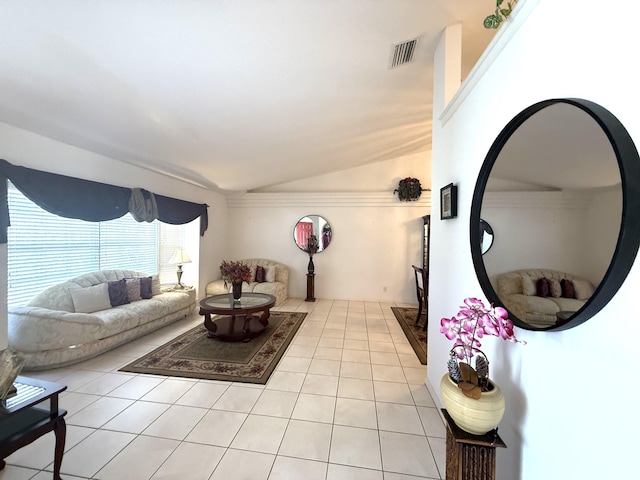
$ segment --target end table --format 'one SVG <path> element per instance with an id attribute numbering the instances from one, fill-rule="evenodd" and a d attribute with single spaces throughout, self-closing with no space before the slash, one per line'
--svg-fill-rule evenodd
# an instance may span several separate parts
<path id="1" fill-rule="evenodd" d="M 54 463 L 53 476 L 54 480 L 60 480 L 60 472 L 66 437 L 66 426 L 64 418 L 67 412 L 58 408 L 58 395 L 67 388 L 66 386 L 22 376 L 18 376 L 13 384 L 17 389 L 16 395 L 3 400 L 0 406 L 0 471 L 5 467 L 5 458 L 17 450 L 31 443 L 46 433 L 53 431 L 55 435 Z M 46 400 L 49 400 L 48 409 L 46 404 Z"/>
<path id="2" fill-rule="evenodd" d="M 483 435 L 474 435 L 463 430 L 458 427 L 445 409 L 441 409 L 446 421 L 446 480 L 495 480 L 495 447 L 507 448 L 495 429 Z"/>

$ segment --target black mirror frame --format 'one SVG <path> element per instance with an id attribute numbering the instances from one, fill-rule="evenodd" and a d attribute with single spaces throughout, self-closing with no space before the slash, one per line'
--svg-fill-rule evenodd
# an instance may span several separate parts
<path id="1" fill-rule="evenodd" d="M 546 107 L 556 104 L 563 103 L 575 106 L 590 115 L 602 129 L 608 138 L 615 153 L 620 170 L 623 200 L 620 231 L 611 262 L 602 280 L 589 300 L 566 322 L 560 325 L 543 328 L 533 327 L 509 312 L 509 318 L 520 328 L 538 331 L 560 331 L 572 328 L 588 320 L 603 308 L 613 297 L 624 282 L 634 263 L 640 244 L 640 157 L 632 138 L 622 124 L 613 114 L 603 107 L 590 101 L 574 98 L 560 98 L 542 101 L 527 108 L 514 117 L 499 134 L 487 153 L 479 174 L 472 199 L 470 219 L 470 244 L 474 268 L 482 289 L 489 301 L 495 305 L 504 307 L 493 287 L 487 274 L 481 254 L 479 225 L 484 193 L 491 170 L 502 149 L 513 133 L 530 117 Z"/>

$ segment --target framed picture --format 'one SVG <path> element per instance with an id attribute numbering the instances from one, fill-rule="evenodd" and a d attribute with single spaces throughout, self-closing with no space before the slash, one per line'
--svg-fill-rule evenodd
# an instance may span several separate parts
<path id="1" fill-rule="evenodd" d="M 455 218 L 457 215 L 457 187 L 452 183 L 440 189 L 440 202 L 441 220 Z"/>

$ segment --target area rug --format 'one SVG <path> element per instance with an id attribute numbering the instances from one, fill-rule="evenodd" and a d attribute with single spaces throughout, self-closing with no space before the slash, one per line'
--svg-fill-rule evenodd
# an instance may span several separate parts
<path id="1" fill-rule="evenodd" d="M 306 313 L 281 312 L 271 312 L 268 327 L 263 334 L 246 342 L 227 342 L 207 337 L 207 331 L 203 325 L 197 326 L 121 369 L 119 371 L 149 374 L 229 381 L 247 383 L 265 384 L 304 320 Z"/>
<path id="2" fill-rule="evenodd" d="M 426 313 L 422 314 L 419 324 L 415 326 L 415 320 L 418 313 L 418 308 L 398 307 L 390 307 L 399 323 L 420 361 L 422 365 L 427 365 L 427 332 L 423 330 L 423 326 L 426 320 Z"/>

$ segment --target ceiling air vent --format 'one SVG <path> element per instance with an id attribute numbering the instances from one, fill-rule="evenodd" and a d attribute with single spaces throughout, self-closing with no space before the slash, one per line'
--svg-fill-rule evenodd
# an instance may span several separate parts
<path id="1" fill-rule="evenodd" d="M 389 68 L 394 68 L 404 64 L 412 62 L 414 58 L 414 55 L 418 38 L 410 40 L 392 46 Z"/>

